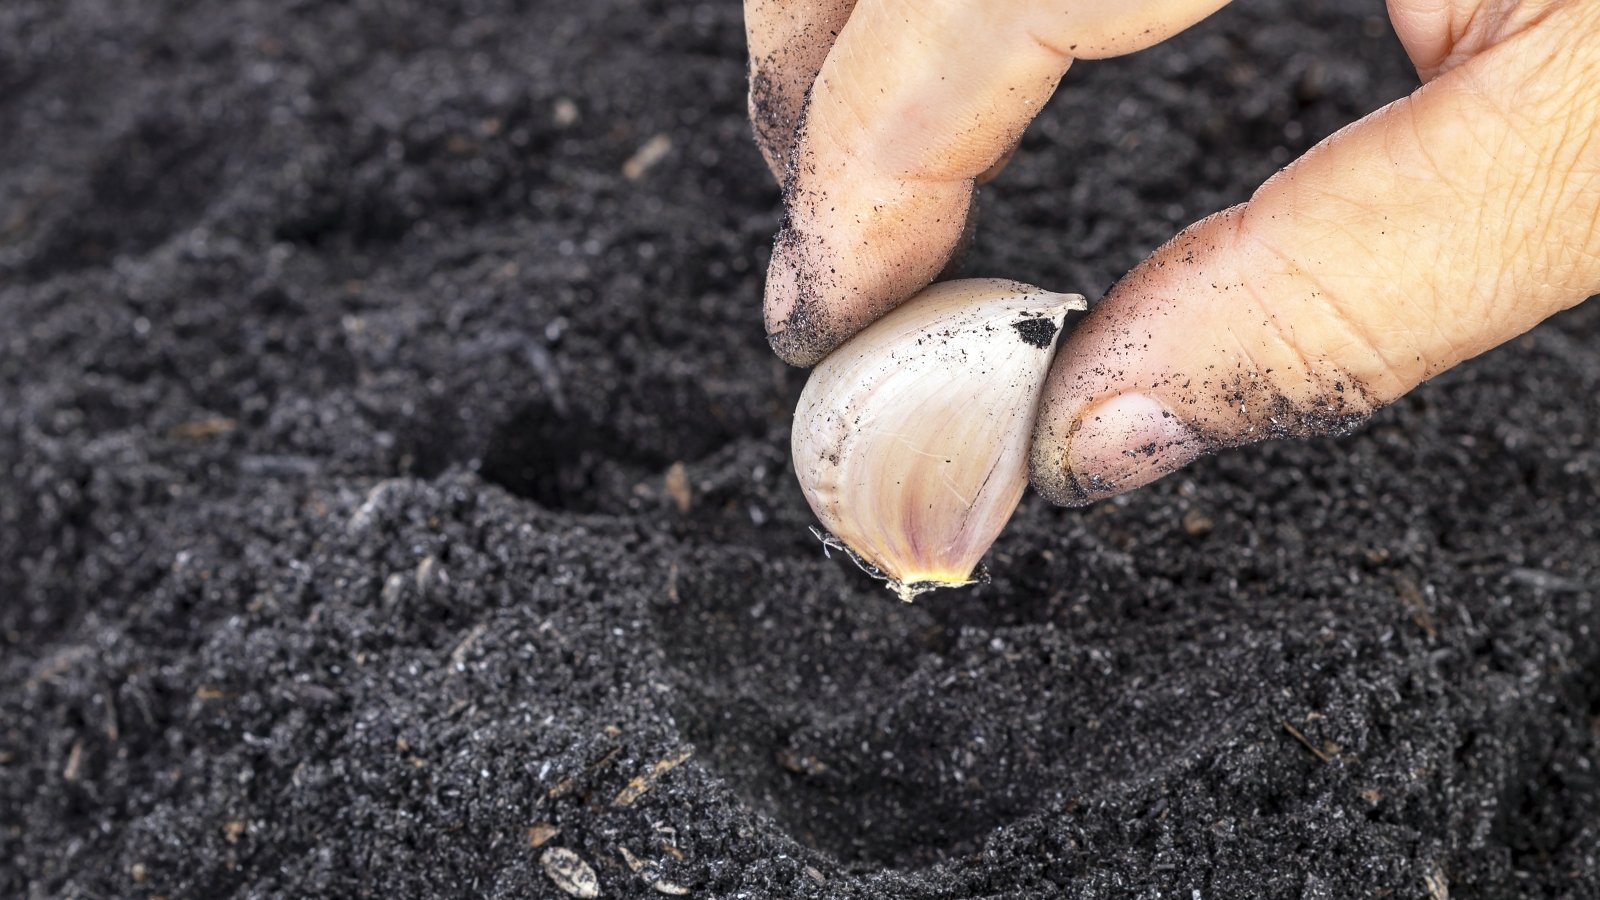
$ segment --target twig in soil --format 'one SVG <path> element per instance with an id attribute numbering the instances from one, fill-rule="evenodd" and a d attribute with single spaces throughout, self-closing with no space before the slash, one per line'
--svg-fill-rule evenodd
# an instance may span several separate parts
<path id="1" fill-rule="evenodd" d="M 80 775 L 84 749 L 84 742 L 80 739 L 74 742 L 69 752 L 67 760 L 62 772 L 62 778 L 69 783 L 78 781 Z"/>
<path id="2" fill-rule="evenodd" d="M 1431 639 L 1437 637 L 1437 630 L 1423 592 L 1412 578 L 1404 573 L 1397 575 L 1397 587 L 1402 599 L 1413 611 L 1413 622 L 1426 633 L 1427 637 Z"/>
<path id="3" fill-rule="evenodd" d="M 463 668 L 467 656 L 475 643 L 487 632 L 489 627 L 488 623 L 479 623 L 473 627 L 451 652 L 449 657 L 453 668 L 459 670 Z"/>
<path id="4" fill-rule="evenodd" d="M 1431 871 L 1424 876 L 1424 885 L 1428 892 L 1430 900 L 1449 900 L 1449 884 L 1447 876 L 1439 864 L 1435 863 Z"/>
<path id="5" fill-rule="evenodd" d="M 674 754 L 653 764 L 645 773 L 632 779 L 613 800 L 614 806 L 629 806 L 651 790 L 662 776 L 690 758 L 694 752 L 692 747 L 684 747 Z"/>
<path id="6" fill-rule="evenodd" d="M 580 778 L 589 778 L 610 765 L 621 753 L 622 747 L 614 747 L 597 761 L 578 774 L 564 778 L 548 791 L 548 797 L 553 798 L 558 798 L 571 792 L 577 785 Z"/>
<path id="7" fill-rule="evenodd" d="M 529 847 L 537 849 L 561 833 L 561 829 L 547 822 L 539 822 L 527 828 L 527 842 Z"/>
<path id="8" fill-rule="evenodd" d="M 1313 744 L 1304 734 L 1287 720 L 1282 720 L 1282 728 L 1291 735 L 1322 762 L 1328 764 L 1333 762 L 1333 757 Z"/>
<path id="9" fill-rule="evenodd" d="M 233 432 L 238 425 L 235 419 L 213 415 L 212 417 L 182 423 L 169 429 L 168 437 L 172 439 L 201 442 Z"/>

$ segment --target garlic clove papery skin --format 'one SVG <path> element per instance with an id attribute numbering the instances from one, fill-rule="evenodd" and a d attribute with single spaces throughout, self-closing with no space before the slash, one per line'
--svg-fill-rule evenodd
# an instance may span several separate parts
<path id="1" fill-rule="evenodd" d="M 1052 293 L 1011 280 L 973 279 L 936 284 L 902 304 L 831 353 L 814 370 L 801 394 L 792 431 L 792 457 L 803 492 L 822 525 L 860 561 L 881 573 L 904 600 L 931 588 L 972 583 L 975 569 L 1016 508 L 1027 484 L 1029 443 L 1042 390 L 1066 314 L 1087 308 L 1081 296 Z"/>

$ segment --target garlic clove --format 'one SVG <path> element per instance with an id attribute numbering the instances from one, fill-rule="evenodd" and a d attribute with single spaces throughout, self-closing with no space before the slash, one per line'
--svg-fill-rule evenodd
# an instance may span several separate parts
<path id="1" fill-rule="evenodd" d="M 1066 314 L 1087 308 L 1082 296 L 1057 294 L 1005 279 L 971 279 L 936 284 L 902 304 L 834 351 L 815 368 L 801 395 L 792 430 L 792 457 L 804 494 L 824 528 L 859 561 L 879 573 L 904 600 L 932 588 L 972 584 L 978 564 L 1016 508 L 1027 484 L 1029 444 L 1041 392 Z"/>

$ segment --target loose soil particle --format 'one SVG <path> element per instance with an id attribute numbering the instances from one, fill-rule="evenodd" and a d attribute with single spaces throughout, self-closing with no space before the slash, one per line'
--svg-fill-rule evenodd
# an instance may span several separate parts
<path id="1" fill-rule="evenodd" d="M 1349 437 L 1224 453 L 1128 498 L 1072 512 L 1029 499 L 989 559 L 994 583 L 903 604 L 815 542 L 783 449 L 802 375 L 771 358 L 758 307 L 778 199 L 748 133 L 739 3 L 356 0 L 349 2 L 12 0 L 0 5 L 0 736 L 0 897 L 565 896 L 540 861 L 557 846 L 590 867 L 601 897 L 656 896 L 661 883 L 707 898 L 1600 897 L 1600 511 L 1600 304 L 1574 310 L 1383 411 Z M 1184 223 L 1232 203 L 1314 141 L 1414 84 L 1377 5 L 1240 1 L 1182 38 L 1131 59 L 1078 64 L 1001 179 L 989 186 L 966 271 L 1094 295 Z M 626 805 L 629 782 L 693 751 Z M 671 151 L 622 172 L 651 143 Z"/>
<path id="2" fill-rule="evenodd" d="M 1042 349 L 1049 348 L 1058 330 L 1056 325 L 1052 320 L 1045 318 L 1025 318 L 1016 322 L 1013 326 L 1021 340 L 1031 346 Z"/>

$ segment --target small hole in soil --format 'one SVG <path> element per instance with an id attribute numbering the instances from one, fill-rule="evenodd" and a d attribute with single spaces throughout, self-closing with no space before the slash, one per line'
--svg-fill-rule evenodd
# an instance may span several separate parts
<path id="1" fill-rule="evenodd" d="M 659 473 L 670 462 L 659 455 L 641 452 L 603 425 L 578 417 L 559 413 L 549 401 L 540 400 L 528 405 L 496 429 L 488 444 L 480 469 L 483 478 L 550 509 L 578 512 L 627 512 L 632 486 Z"/>
<path id="2" fill-rule="evenodd" d="M 1038 812 L 1062 812 L 1110 787 L 1141 783 L 1235 738 L 1229 723 L 1256 721 L 1240 712 L 1262 675 L 1253 666 L 1213 667 L 1195 656 L 1189 634 L 1181 629 L 1145 633 L 1123 646 L 1076 638 L 1060 629 L 944 623 L 954 607 L 973 604 L 952 591 L 904 605 L 829 560 L 774 559 L 748 550 L 700 545 L 687 550 L 653 609 L 660 646 L 673 672 L 674 719 L 701 755 L 750 808 L 769 816 L 795 839 L 854 870 L 915 869 L 980 853 L 995 832 Z M 1129 679 L 1128 671 L 1187 673 L 1170 679 Z M 1266 804 L 1276 787 L 1266 781 L 1246 803 Z"/>
<path id="3" fill-rule="evenodd" d="M 617 390 L 616 402 L 582 401 L 554 394 L 539 395 L 494 429 L 484 448 L 479 471 L 484 478 L 549 509 L 583 513 L 630 514 L 638 511 L 646 496 L 673 463 L 695 463 L 743 436 L 762 434 L 766 426 L 759 409 L 732 408 L 710 396 L 694 378 L 645 379 Z"/>
<path id="4" fill-rule="evenodd" d="M 1045 774 L 1024 764 L 1010 783 L 986 783 L 963 769 L 961 711 L 943 703 L 918 680 L 918 672 L 934 665 L 949 636 L 917 606 L 887 601 L 873 585 L 852 589 L 830 561 L 759 561 L 741 552 L 707 548 L 682 566 L 675 589 L 662 596 L 656 612 L 663 648 L 678 675 L 676 718 L 687 737 L 748 804 L 775 819 L 797 840 L 859 870 L 920 867 L 978 850 L 992 830 L 1034 810 L 1038 794 L 1026 783 Z"/>

